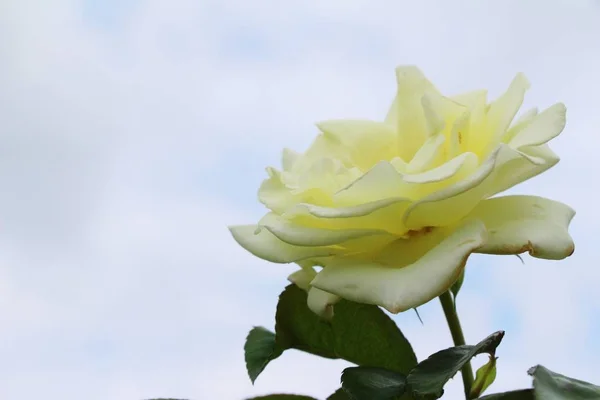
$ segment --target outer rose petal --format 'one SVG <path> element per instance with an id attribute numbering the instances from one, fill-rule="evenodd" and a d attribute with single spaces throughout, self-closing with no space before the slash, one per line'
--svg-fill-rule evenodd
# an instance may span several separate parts
<path id="1" fill-rule="evenodd" d="M 403 215 L 411 203 L 410 199 L 400 198 L 387 198 L 382 200 L 361 204 L 356 206 L 342 207 L 322 207 L 309 204 L 298 204 L 284 214 L 284 217 L 289 218 L 292 222 L 304 225 L 329 229 L 377 229 L 400 235 L 404 234 L 407 230 L 398 220 L 398 216 Z"/>
<path id="2" fill-rule="evenodd" d="M 266 229 L 262 229 L 257 232 L 258 225 L 240 225 L 229 227 L 230 231 L 237 242 L 248 251 L 258 257 L 276 263 L 287 263 L 299 261 L 310 258 L 331 256 L 335 254 L 337 250 L 326 247 L 310 247 L 294 246 L 284 242 L 276 237 Z"/>
<path id="3" fill-rule="evenodd" d="M 504 143 L 509 143 L 524 127 L 528 125 L 531 121 L 538 113 L 538 107 L 533 107 L 535 108 L 530 109 L 523 113 L 520 117 L 515 120 L 507 132 L 503 136 L 501 140 Z"/>
<path id="4" fill-rule="evenodd" d="M 488 230 L 488 239 L 483 247 L 479 248 L 476 252 L 492 254 L 517 254 L 528 251 L 531 256 L 539 258 L 558 260 L 570 256 L 574 250 L 574 243 L 568 232 L 570 222 L 575 214 L 574 210 L 562 203 L 536 196 L 505 196 L 482 201 L 468 217 L 482 221 Z"/>
<path id="5" fill-rule="evenodd" d="M 292 171 L 296 162 L 301 156 L 300 154 L 290 149 L 286 148 L 284 148 L 282 152 L 282 166 L 284 171 Z"/>
<path id="6" fill-rule="evenodd" d="M 448 289 L 458 277 L 464 266 L 469 255 L 485 243 L 486 229 L 481 221 L 469 221 L 432 246 L 424 255 L 408 254 L 404 251 L 396 252 L 397 267 L 349 259 L 345 260 L 332 260 L 333 264 L 327 264 L 311 283 L 312 286 L 340 296 L 346 299 L 362 303 L 379 305 L 393 313 L 398 313 L 423 304 L 438 296 Z M 409 239 L 405 249 L 411 249 L 410 245 L 413 240 Z M 426 236 L 423 240 L 430 240 Z"/>
<path id="7" fill-rule="evenodd" d="M 546 145 L 532 147 L 523 147 L 517 153 L 515 150 L 515 158 L 501 166 L 495 171 L 495 178 L 493 186 L 493 190 L 489 193 L 488 197 L 504 191 L 547 170 L 558 163 L 559 157 Z"/>
<path id="8" fill-rule="evenodd" d="M 301 269 L 296 271 L 288 276 L 287 280 L 294 284 L 300 288 L 306 291 L 310 290 L 310 283 L 316 275 L 315 271 L 312 267 L 306 266 Z"/>
<path id="9" fill-rule="evenodd" d="M 478 170 L 467 178 L 430 194 L 411 205 L 404 216 L 404 223 L 407 228 L 415 230 L 428 226 L 445 226 L 456 222 L 468 215 L 476 206 L 482 200 L 511 187 L 550 168 L 558 162 L 558 157 L 545 145 L 534 147 L 525 147 L 518 151 L 505 144 L 500 144 L 493 154 L 480 165 Z"/>
<path id="10" fill-rule="evenodd" d="M 298 202 L 300 197 L 291 193 L 290 191 L 281 180 L 281 173 L 275 169 L 270 167 L 266 169 L 270 177 L 263 181 L 259 189 L 258 194 L 259 201 L 265 205 L 268 208 L 278 213 L 281 213 Z"/>
<path id="11" fill-rule="evenodd" d="M 322 290 L 315 287 L 310 287 L 308 293 L 307 304 L 309 308 L 315 313 L 321 317 L 325 319 L 331 319 L 334 313 L 333 306 L 335 304 L 342 299 L 338 296 L 327 292 Z"/>
<path id="12" fill-rule="evenodd" d="M 346 149 L 352 160 L 354 165 L 358 167 L 362 170 L 368 170 L 376 163 L 381 160 L 385 160 L 393 158 L 395 154 L 396 140 L 396 133 L 393 126 L 385 123 L 366 120 L 327 120 L 317 124 L 318 128 L 332 141 L 336 142 Z"/>
<path id="13" fill-rule="evenodd" d="M 566 122 L 566 109 L 565 105 L 561 103 L 557 103 L 537 115 L 515 135 L 509 143 L 510 146 L 517 149 L 527 146 L 535 146 L 543 144 L 560 134 L 564 129 Z"/>
<path id="14" fill-rule="evenodd" d="M 327 229 L 307 227 L 292 223 L 270 212 L 259 222 L 259 226 L 262 226 L 280 240 L 294 246 L 307 246 L 311 247 L 318 246 L 328 246 L 367 236 L 387 234 L 385 231 L 373 229 Z"/>
<path id="15" fill-rule="evenodd" d="M 350 165 L 352 164 L 350 155 L 347 150 L 347 148 L 331 137 L 323 134 L 319 134 L 303 155 L 299 158 L 295 164 L 295 168 L 301 171 L 308 169 L 316 161 L 323 158 L 334 158 L 339 160 L 345 165 Z"/>

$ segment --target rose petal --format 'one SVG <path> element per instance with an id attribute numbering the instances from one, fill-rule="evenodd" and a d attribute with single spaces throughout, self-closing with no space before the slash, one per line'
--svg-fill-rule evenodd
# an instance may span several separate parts
<path id="1" fill-rule="evenodd" d="M 296 167 L 298 172 L 306 171 L 308 169 L 317 161 L 324 158 L 333 158 L 338 160 L 346 166 L 351 166 L 352 164 L 351 158 L 347 148 L 330 136 L 322 134 L 319 134 L 307 150 L 299 160 L 297 160 L 297 165 Z"/>
<path id="2" fill-rule="evenodd" d="M 482 201 L 468 217 L 480 220 L 485 224 L 488 231 L 488 239 L 484 246 L 476 251 L 480 253 L 497 254 L 518 254 L 527 251 L 534 257 L 557 260 L 570 256 L 574 250 L 574 243 L 568 232 L 569 225 L 576 212 L 573 209 L 562 203 L 536 196 L 505 196 Z"/>
<path id="3" fill-rule="evenodd" d="M 478 129 L 471 129 L 471 132 L 478 132 L 478 134 L 472 134 L 469 138 L 469 146 L 471 150 L 480 155 L 487 154 L 491 149 L 496 148 L 498 144 L 504 135 L 522 104 L 525 93 L 529 87 L 529 83 L 524 75 L 519 72 L 513 80 L 506 92 L 490 104 L 485 116 L 485 123 Z"/>
<path id="4" fill-rule="evenodd" d="M 272 213 L 268 213 L 259 223 L 259 226 L 264 227 L 276 237 L 282 241 L 295 246 L 326 246 L 343 243 L 349 240 L 367 236 L 387 234 L 387 232 L 377 229 L 328 229 L 308 227 L 295 224 L 283 218 Z"/>
<path id="5" fill-rule="evenodd" d="M 444 130 L 447 134 L 450 128 L 450 122 L 454 121 L 459 116 L 468 111 L 467 107 L 457 102 L 453 99 L 442 95 L 439 92 L 428 90 L 423 96 L 421 100 L 424 111 L 424 113 L 429 129 L 429 135 L 432 136 Z"/>
<path id="6" fill-rule="evenodd" d="M 444 144 L 446 139 L 443 133 L 439 133 L 439 134 L 429 137 L 422 146 L 421 146 L 407 166 L 406 172 L 411 174 L 423 172 L 431 168 L 440 161 L 444 148 Z"/>
<path id="7" fill-rule="evenodd" d="M 480 221 L 471 221 L 448 234 L 443 228 L 438 230 L 446 235 L 431 233 L 439 242 L 433 242 L 428 238 L 422 239 L 430 242 L 427 251 L 422 255 L 423 246 L 412 246 L 413 239 L 407 239 L 408 244 L 399 245 L 400 251 L 394 251 L 395 267 L 349 259 L 342 261 L 338 259 L 331 261 L 337 264 L 327 264 L 311 283 L 311 285 L 349 300 L 381 306 L 393 313 L 401 312 L 424 304 L 449 289 L 461 272 L 469 255 L 485 242 L 485 227 Z M 416 253 L 415 248 L 420 250 Z"/>
<path id="8" fill-rule="evenodd" d="M 301 156 L 300 154 L 290 149 L 286 148 L 285 147 L 282 153 L 282 166 L 284 171 L 291 171 L 297 161 Z"/>
<path id="9" fill-rule="evenodd" d="M 566 109 L 565 105 L 561 103 L 557 103 L 542 112 L 536 116 L 525 126 L 519 131 L 509 143 L 510 146 L 517 149 L 527 146 L 534 146 L 544 144 L 561 133 L 565 127 L 566 121 Z"/>
<path id="10" fill-rule="evenodd" d="M 450 98 L 458 103 L 467 107 L 470 116 L 469 121 L 469 131 L 474 132 L 480 132 L 485 120 L 487 105 L 487 90 L 478 90 L 457 95 Z M 468 141 L 468 138 L 464 139 Z"/>
<path id="11" fill-rule="evenodd" d="M 449 156 L 453 157 L 460 154 L 465 150 L 462 149 L 468 149 L 468 143 L 470 128 L 470 112 L 467 111 L 460 115 L 453 123 L 452 128 L 450 132 L 449 151 Z"/>
<path id="12" fill-rule="evenodd" d="M 394 127 L 385 123 L 366 120 L 328 120 L 317 124 L 318 128 L 333 141 L 336 141 L 345 147 L 355 166 L 363 170 L 367 170 L 380 160 L 387 160 L 391 159 L 395 156 L 396 140 L 396 133 Z"/>
<path id="13" fill-rule="evenodd" d="M 472 112 L 478 109 L 482 110 L 486 107 L 487 101 L 487 90 L 476 90 L 452 96 L 451 99 L 457 103 L 467 107 L 468 110 Z"/>
<path id="14" fill-rule="evenodd" d="M 498 138 L 506 132 L 523 102 L 525 92 L 529 89 L 530 85 L 524 74 L 519 73 L 514 78 L 506 92 L 493 102 L 490 105 L 487 116 L 489 127 L 493 129 L 492 136 Z"/>
<path id="15" fill-rule="evenodd" d="M 524 147 L 519 151 L 514 151 L 514 158 L 500 166 L 494 171 L 495 177 L 494 176 L 493 190 L 489 193 L 488 197 L 495 195 L 539 174 L 547 170 L 558 163 L 559 157 L 546 145 L 532 147 Z"/>
<path id="16" fill-rule="evenodd" d="M 400 235 L 404 234 L 407 230 L 402 223 L 402 217 L 412 201 L 405 198 L 388 198 L 355 206 L 341 207 L 322 207 L 303 203 L 295 206 L 283 215 L 286 218 L 305 226 L 309 226 L 330 229 L 380 229 L 395 234 Z"/>
<path id="17" fill-rule="evenodd" d="M 295 204 L 300 200 L 299 196 L 292 193 L 291 192 L 282 181 L 281 173 L 273 168 L 266 168 L 270 178 L 264 180 L 259 188 L 258 195 L 259 201 L 271 210 L 278 213 L 282 213 L 287 209 Z"/>
<path id="18" fill-rule="evenodd" d="M 402 177 L 404 181 L 410 183 L 418 183 L 420 184 L 438 182 L 446 180 L 456 175 L 462 168 L 466 168 L 471 171 L 474 170 L 478 162 L 478 157 L 473 153 L 467 152 L 459 155 L 447 162 L 433 169 L 417 174 L 406 174 Z"/>
<path id="19" fill-rule="evenodd" d="M 334 196 L 334 201 L 340 205 L 352 205 L 371 202 L 386 198 L 399 197 L 406 191 L 406 186 L 403 181 L 401 174 L 397 172 L 396 168 L 387 161 L 381 161 L 363 175 L 346 187 L 337 192 Z"/>
<path id="20" fill-rule="evenodd" d="M 509 143 L 524 127 L 528 125 L 531 121 L 538 113 L 538 107 L 533 107 L 535 108 L 530 109 L 524 113 L 516 120 L 513 123 L 509 129 L 504 135 L 501 141 L 504 143 Z"/>
<path id="21" fill-rule="evenodd" d="M 393 109 L 388 114 L 386 121 L 394 122 L 397 129 L 399 152 L 400 157 L 406 160 L 411 160 L 413 156 L 421 146 L 427 137 L 427 127 L 421 100 L 426 91 L 436 91 L 435 87 L 423 74 L 416 66 L 401 66 L 396 69 L 396 73 L 398 88 L 396 97 L 393 104 Z"/>
<path id="22" fill-rule="evenodd" d="M 334 309 L 333 305 L 342 299 L 338 296 L 327 292 L 322 290 L 315 287 L 310 287 L 308 293 L 307 304 L 309 309 L 319 316 L 324 319 L 329 320 L 333 317 L 334 313 Z"/>
<path id="23" fill-rule="evenodd" d="M 436 106 L 435 95 L 430 93 L 427 93 L 422 97 L 421 102 L 422 106 L 426 123 L 428 138 L 442 132 L 445 126 L 444 116 Z"/>
<path id="24" fill-rule="evenodd" d="M 284 242 L 276 237 L 266 229 L 258 230 L 259 225 L 240 225 L 229 227 L 230 231 L 237 242 L 248 251 L 258 257 L 276 263 L 286 263 L 295 262 L 311 258 L 330 256 L 336 254 L 336 250 L 331 248 L 323 247 L 310 247 L 294 246 Z"/>
<path id="25" fill-rule="evenodd" d="M 502 159 L 503 153 L 509 150 L 506 145 L 501 145 L 487 160 L 480 165 L 479 169 L 467 178 L 443 189 L 433 193 L 416 202 L 408 208 L 403 220 L 406 227 L 415 230 L 430 226 L 445 226 L 457 222 L 469 213 L 489 192 L 492 181 L 487 179 L 491 175 L 498 160 Z"/>
<path id="26" fill-rule="evenodd" d="M 288 276 L 288 281 L 289 281 L 297 286 L 302 289 L 308 291 L 310 287 L 310 283 L 316 275 L 316 271 L 311 267 L 304 267 L 301 269 L 296 271 Z"/>

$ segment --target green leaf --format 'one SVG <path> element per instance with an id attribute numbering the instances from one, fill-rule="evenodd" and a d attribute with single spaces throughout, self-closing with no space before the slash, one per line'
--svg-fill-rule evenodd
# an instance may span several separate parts
<path id="1" fill-rule="evenodd" d="M 307 293 L 294 285 L 289 285 L 280 296 L 276 316 L 276 342 L 281 349 L 293 348 L 328 358 L 341 358 L 361 366 L 379 367 L 406 374 L 417 364 L 416 356 L 410 344 L 392 320 L 377 306 L 361 304 L 343 300 L 336 304 L 333 318 L 329 321 L 322 320 L 307 307 Z"/>
<path id="2" fill-rule="evenodd" d="M 466 345 L 449 348 L 436 353 L 420 363 L 411 371 L 407 378 L 407 382 L 411 389 L 413 394 L 430 398 L 438 398 L 442 396 L 443 392 L 443 386 L 467 363 L 475 356 L 482 353 L 489 353 L 493 358 L 495 355 L 495 349 L 500 343 L 504 335 L 504 331 L 499 331 L 489 336 L 475 346 L 470 345 Z"/>
<path id="3" fill-rule="evenodd" d="M 475 380 L 471 389 L 470 396 L 472 398 L 478 398 L 494 381 L 496 377 L 496 357 L 490 357 L 489 361 L 477 370 Z"/>
<path id="4" fill-rule="evenodd" d="M 353 400 L 393 400 L 398 398 L 405 392 L 406 384 L 406 376 L 396 372 L 380 368 L 366 367 L 351 367 L 345 369 L 342 374 L 342 386 L 350 395 Z"/>
<path id="5" fill-rule="evenodd" d="M 340 388 L 326 399 L 327 400 L 352 400 L 350 396 L 341 388 Z"/>
<path id="6" fill-rule="evenodd" d="M 551 371 L 540 365 L 531 368 L 527 373 L 533 377 L 533 385 L 536 399 L 545 400 L 596 400 L 600 399 L 600 387 L 587 382 L 567 377 Z"/>
<path id="7" fill-rule="evenodd" d="M 318 400 L 312 397 L 300 395 L 290 394 L 273 394 L 269 395 L 250 398 L 246 400 Z"/>
<path id="8" fill-rule="evenodd" d="M 450 291 L 453 295 L 454 304 L 456 305 L 456 298 L 463 284 L 465 275 L 465 270 L 464 267 L 458 278 L 451 287 Z"/>
<path id="9" fill-rule="evenodd" d="M 511 391 L 502 393 L 492 394 L 479 398 L 479 400 L 535 400 L 534 393 L 533 389 L 523 389 L 521 390 Z"/>
<path id="10" fill-rule="evenodd" d="M 245 352 L 245 360 L 248 374 L 253 384 L 269 362 L 281 355 L 282 351 L 276 344 L 276 339 L 274 333 L 262 327 L 254 327 L 247 336 L 244 348 Z"/>

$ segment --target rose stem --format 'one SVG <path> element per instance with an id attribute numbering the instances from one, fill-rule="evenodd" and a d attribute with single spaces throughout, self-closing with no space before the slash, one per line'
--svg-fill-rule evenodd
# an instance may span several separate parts
<path id="1" fill-rule="evenodd" d="M 439 296 L 439 297 L 448 325 L 455 346 L 465 345 L 465 341 L 461 326 L 452 296 L 451 292 L 448 291 Z M 470 400 L 470 393 L 474 380 L 473 371 L 470 362 L 467 362 L 462 368 L 461 372 L 465 394 L 465 399 Z"/>

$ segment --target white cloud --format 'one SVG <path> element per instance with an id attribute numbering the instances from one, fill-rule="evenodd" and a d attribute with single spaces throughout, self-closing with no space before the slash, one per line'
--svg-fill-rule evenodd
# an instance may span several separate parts
<path id="1" fill-rule="evenodd" d="M 475 341 L 500 328 L 509 330 L 501 347 L 497 391 L 530 384 L 525 370 L 538 361 L 560 372 L 600 382 L 596 361 L 587 354 L 600 327 L 592 324 L 600 299 L 595 290 L 594 239 L 600 217 L 595 208 L 593 177 L 600 117 L 593 89 L 599 86 L 600 58 L 596 51 L 598 4 L 591 2 L 440 2 L 294 1 L 286 3 L 225 1 L 139 1 L 127 7 L 116 25 L 94 24 L 82 1 L 65 0 L 46 5 L 17 0 L 0 5 L 0 182 L 4 190 L 0 200 L 0 343 L 3 398 L 126 399 L 164 395 L 194 398 L 236 399 L 272 391 L 301 392 L 322 398 L 339 386 L 339 375 L 345 364 L 290 351 L 269 366 L 253 388 L 244 373 L 242 346 L 247 331 L 255 324 L 272 328 L 274 305 L 291 267 L 257 261 L 234 244 L 225 228 L 227 224 L 253 222 L 264 212 L 254 199 L 265 165 L 278 163 L 280 147 L 304 148 L 315 135 L 314 122 L 328 118 L 352 117 L 381 118 L 394 92 L 393 66 L 400 63 L 417 63 L 444 91 L 455 92 L 487 86 L 497 96 L 517 71 L 523 70 L 534 84 L 526 104 L 545 107 L 559 100 L 569 107 L 567 130 L 553 145 L 563 160 L 553 171 L 518 188 L 518 192 L 538 194 L 565 201 L 579 211 L 572 228 L 578 249 L 572 258 L 559 264 L 530 260 L 523 266 L 515 258 L 476 258 L 469 266 L 469 278 L 459 303 L 468 340 Z M 437 303 L 423 307 L 424 328 L 410 312 L 397 318 L 421 358 L 451 343 Z M 459 377 L 448 385 L 447 398 L 460 398 L 461 386 Z M 493 316 L 514 313 L 514 323 Z"/>

